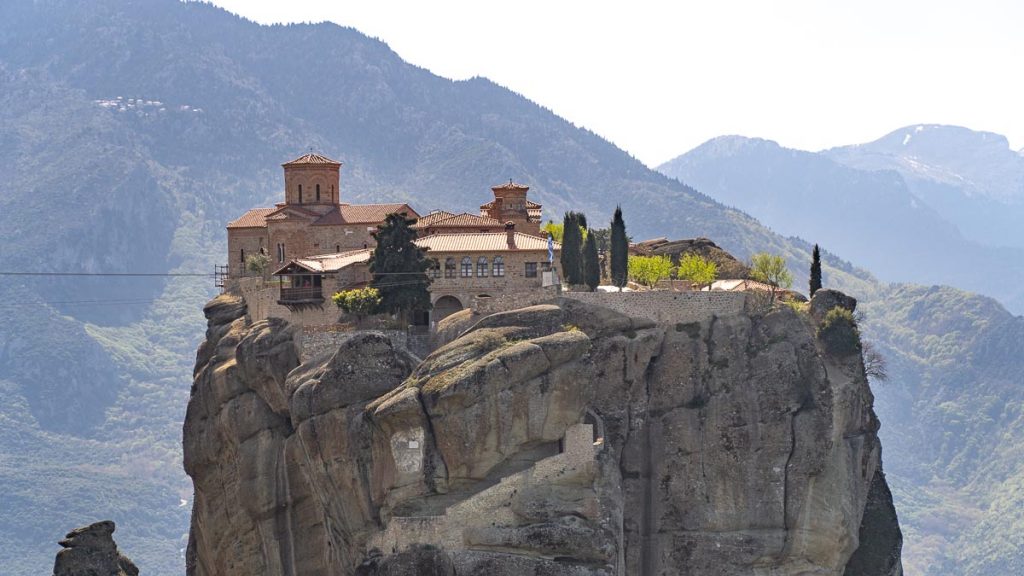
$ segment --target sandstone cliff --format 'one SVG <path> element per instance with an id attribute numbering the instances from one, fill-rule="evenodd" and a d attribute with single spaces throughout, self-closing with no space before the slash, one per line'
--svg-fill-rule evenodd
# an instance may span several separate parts
<path id="1" fill-rule="evenodd" d="M 120 553 L 112 537 L 115 527 L 114 521 L 102 521 L 70 531 L 59 543 L 64 549 L 57 554 L 52 576 L 139 576 L 139 570 L 132 561 Z"/>
<path id="2" fill-rule="evenodd" d="M 569 300 L 489 316 L 421 362 L 380 333 L 355 333 L 332 352 L 300 365 L 296 332 L 283 321 L 247 323 L 244 302 L 224 295 L 207 305 L 208 337 L 200 348 L 184 430 L 185 468 L 194 481 L 195 495 L 187 562 L 189 575 L 577 575 L 760 574 L 899 575 L 901 536 L 884 477 L 871 394 L 859 355 L 836 357 L 825 353 L 814 337 L 813 320 L 786 307 L 766 314 L 745 313 L 668 327 Z"/>

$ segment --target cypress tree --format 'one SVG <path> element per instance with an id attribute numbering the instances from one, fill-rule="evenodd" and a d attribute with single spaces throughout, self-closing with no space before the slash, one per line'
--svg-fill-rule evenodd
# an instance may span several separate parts
<path id="1" fill-rule="evenodd" d="M 413 221 L 400 214 L 390 214 L 374 234 L 377 244 L 370 258 L 369 269 L 373 276 L 371 286 L 377 289 L 380 293 L 382 309 L 391 314 L 400 314 L 403 320 L 408 319 L 408 313 L 416 311 L 425 311 L 431 308 L 430 295 L 427 288 L 431 281 L 426 272 L 430 265 L 429 260 L 425 257 L 424 250 L 414 244 L 416 233 L 411 227 Z"/>
<path id="2" fill-rule="evenodd" d="M 564 277 L 567 284 L 572 285 L 581 285 L 583 281 L 581 254 L 582 250 L 582 237 L 578 223 L 578 215 L 571 211 L 565 213 L 563 221 L 563 236 L 560 260 Z"/>
<path id="3" fill-rule="evenodd" d="M 810 270 L 809 291 L 810 292 L 809 296 L 812 297 L 817 290 L 821 289 L 822 285 L 821 267 L 819 247 L 815 243 L 812 255 L 812 262 Z"/>
<path id="4" fill-rule="evenodd" d="M 617 206 L 611 225 L 611 247 L 610 270 L 612 283 L 620 289 L 626 285 L 628 280 L 628 238 L 626 234 L 625 225 L 622 215 L 621 207 Z"/>
<path id="5" fill-rule="evenodd" d="M 596 237 L 593 231 L 588 231 L 587 237 L 584 244 L 583 254 L 584 276 L 584 281 L 591 291 L 595 291 L 599 284 L 601 276 Z"/>

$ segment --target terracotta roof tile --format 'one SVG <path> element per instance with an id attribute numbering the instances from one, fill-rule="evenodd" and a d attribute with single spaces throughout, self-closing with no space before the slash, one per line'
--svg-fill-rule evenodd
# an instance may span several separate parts
<path id="1" fill-rule="evenodd" d="M 485 227 L 497 227 L 503 225 L 499 221 L 493 218 L 485 217 L 467 213 L 456 214 L 451 214 L 444 218 L 437 218 L 431 223 L 422 225 L 418 222 L 416 228 L 444 228 Z"/>
<path id="2" fill-rule="evenodd" d="M 309 271 L 324 273 L 335 272 L 347 266 L 358 263 L 368 262 L 374 249 L 360 249 L 333 254 L 325 254 L 292 260 L 286 265 L 274 272 L 275 275 L 280 274 L 294 264 Z"/>
<path id="3" fill-rule="evenodd" d="M 417 222 L 413 227 L 419 229 L 426 228 L 439 221 L 455 216 L 455 214 L 453 213 L 441 210 L 435 210 L 426 215 L 419 218 Z"/>
<path id="4" fill-rule="evenodd" d="M 341 166 L 341 163 L 321 155 L 313 153 L 308 153 L 297 158 L 282 165 L 283 166 L 306 165 L 310 164 L 329 165 Z"/>
<path id="5" fill-rule="evenodd" d="M 492 190 L 529 190 L 529 186 L 524 185 L 515 183 L 510 179 L 508 183 L 492 187 Z"/>
<path id="6" fill-rule="evenodd" d="M 528 210 L 537 209 L 541 209 L 542 205 L 530 200 L 526 200 L 525 204 Z M 494 207 L 495 200 L 492 200 L 480 206 L 481 209 L 490 209 Z"/>
<path id="7" fill-rule="evenodd" d="M 400 203 L 392 204 L 378 204 L 340 205 L 341 217 L 345 223 L 354 224 L 361 223 L 372 224 L 376 224 L 384 221 L 388 215 L 395 213 L 406 213 L 409 218 L 418 218 L 419 216 L 408 204 Z"/>
<path id="8" fill-rule="evenodd" d="M 266 217 L 279 209 L 275 208 L 256 208 L 248 211 L 237 219 L 232 221 L 227 224 L 227 229 L 248 228 L 259 228 L 266 227 Z"/>
<path id="9" fill-rule="evenodd" d="M 464 233 L 436 234 L 417 239 L 414 243 L 433 252 L 495 252 L 515 250 L 542 251 L 547 251 L 547 239 L 520 232 L 516 232 L 514 236 L 515 247 L 509 247 L 507 239 L 507 233 L 502 232 L 496 233 Z M 556 251 L 561 249 L 561 245 L 555 241 L 554 247 Z"/>

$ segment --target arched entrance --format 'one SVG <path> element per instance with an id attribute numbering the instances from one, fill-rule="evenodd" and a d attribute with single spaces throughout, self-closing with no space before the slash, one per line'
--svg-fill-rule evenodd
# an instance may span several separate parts
<path id="1" fill-rule="evenodd" d="M 450 315 L 463 309 L 463 306 L 459 299 L 453 296 L 447 295 L 438 299 L 433 306 L 432 321 L 438 322 Z"/>

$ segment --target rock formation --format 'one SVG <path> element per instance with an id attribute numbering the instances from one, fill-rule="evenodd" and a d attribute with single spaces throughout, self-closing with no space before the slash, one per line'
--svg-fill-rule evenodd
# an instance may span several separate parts
<path id="1" fill-rule="evenodd" d="M 743 313 L 669 327 L 570 300 L 487 316 L 421 362 L 378 332 L 355 333 L 334 350 L 301 365 L 295 329 L 277 320 L 249 324 L 242 300 L 222 295 L 207 305 L 208 338 L 200 348 L 184 430 L 185 466 L 196 487 L 187 562 L 190 576 L 237 575 L 605 575 L 730 574 L 899 576 L 901 537 L 883 474 L 873 401 L 859 356 L 831 358 L 815 339 L 812 319 L 785 306 L 767 313 Z"/>
<path id="2" fill-rule="evenodd" d="M 132 561 L 120 553 L 112 537 L 115 527 L 113 521 L 102 521 L 69 532 L 59 543 L 64 549 L 57 554 L 53 572 L 53 576 L 138 576 L 139 571 Z"/>

